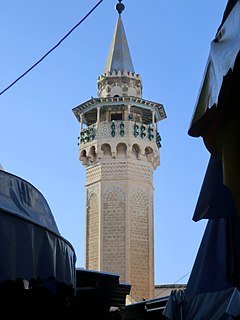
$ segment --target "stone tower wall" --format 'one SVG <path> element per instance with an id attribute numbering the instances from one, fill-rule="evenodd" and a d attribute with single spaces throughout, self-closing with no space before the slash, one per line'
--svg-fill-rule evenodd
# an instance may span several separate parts
<path id="1" fill-rule="evenodd" d="M 99 213 L 100 209 L 99 204 L 99 188 L 95 188 L 88 189 L 88 205 L 86 209 L 86 268 L 92 270 L 98 270 L 99 260 L 99 234 L 100 218 Z"/>
<path id="2" fill-rule="evenodd" d="M 103 232 L 102 253 L 103 256 L 101 269 L 108 272 L 113 272 L 121 275 L 120 279 L 122 282 L 126 282 L 126 228 L 125 224 L 126 218 L 126 198 L 125 191 L 123 187 L 115 186 L 115 184 L 103 183 L 105 185 L 104 189 L 104 193 L 102 196 L 102 221 L 103 219 L 102 228 Z"/>
<path id="3" fill-rule="evenodd" d="M 87 265 L 89 269 L 120 274 L 120 281 L 132 284 L 131 297 L 137 300 L 148 299 L 152 297 L 154 289 L 153 244 L 153 213 L 152 200 L 153 196 L 152 175 L 153 168 L 148 162 L 143 163 L 129 159 L 119 160 L 114 160 L 100 163 L 87 169 L 86 185 L 88 197 L 88 202 L 87 207 L 91 215 L 87 214 L 88 227 L 89 232 L 87 235 Z M 99 192 L 98 197 L 93 192 Z M 96 200 L 99 196 L 99 202 Z M 96 244 L 99 243 L 100 247 Z"/>
<path id="4" fill-rule="evenodd" d="M 153 237 L 150 223 L 150 219 L 149 215 L 150 209 L 150 202 L 148 190 L 144 188 L 133 187 L 130 193 L 130 213 L 131 211 L 130 220 L 130 253 L 131 259 L 134 263 L 130 266 L 130 275 L 132 287 L 132 291 L 137 293 L 136 300 L 142 300 L 142 299 L 150 296 L 149 279 L 149 261 L 151 257 L 151 254 L 149 241 L 154 241 L 150 239 Z"/>

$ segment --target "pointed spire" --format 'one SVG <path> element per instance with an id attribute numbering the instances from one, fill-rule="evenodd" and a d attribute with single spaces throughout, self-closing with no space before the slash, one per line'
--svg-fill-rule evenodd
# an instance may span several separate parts
<path id="1" fill-rule="evenodd" d="M 122 2 L 122 0 L 118 0 L 119 2 L 116 6 L 116 10 L 118 11 L 119 15 L 115 29 L 114 35 L 111 44 L 107 60 L 104 71 L 104 73 L 108 73 L 108 72 L 112 73 L 114 70 L 117 74 L 118 71 L 124 72 L 125 71 L 135 73 L 130 53 L 126 36 L 121 16 L 121 14 L 125 7 L 121 2 Z"/>

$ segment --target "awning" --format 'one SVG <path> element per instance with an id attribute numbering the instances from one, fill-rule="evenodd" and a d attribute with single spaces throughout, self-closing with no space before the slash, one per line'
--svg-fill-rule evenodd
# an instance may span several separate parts
<path id="1" fill-rule="evenodd" d="M 226 98 L 221 91 L 222 89 L 226 95 L 227 94 L 229 99 L 229 87 L 227 81 L 231 81 L 231 79 L 226 79 L 224 84 L 224 79 L 230 71 L 233 71 L 235 66 L 236 61 L 240 48 L 240 1 L 229 1 L 227 8 L 232 9 L 229 13 L 226 8 L 225 15 L 228 17 L 225 17 L 213 41 L 211 42 L 210 51 L 206 65 L 202 83 L 197 101 L 188 132 L 190 136 L 200 136 L 204 135 L 208 119 L 209 121 L 212 114 L 208 111 L 212 108 L 229 108 L 229 100 L 227 105 L 223 105 L 223 101 L 226 102 Z M 232 93 L 233 92 L 236 87 L 230 88 Z M 223 86 L 227 86 L 227 88 L 223 88 Z M 228 78 L 232 76 L 229 74 Z"/>
<path id="2" fill-rule="evenodd" d="M 61 236 L 57 228 L 54 218 L 46 200 L 43 196 L 33 185 L 21 178 L 7 172 L 0 170 L 0 262 L 0 283 L 9 280 L 21 279 L 29 281 L 35 279 L 45 280 L 54 278 L 59 283 L 63 283 L 75 287 L 76 276 L 75 273 L 75 265 L 76 259 L 75 252 L 71 244 Z"/>

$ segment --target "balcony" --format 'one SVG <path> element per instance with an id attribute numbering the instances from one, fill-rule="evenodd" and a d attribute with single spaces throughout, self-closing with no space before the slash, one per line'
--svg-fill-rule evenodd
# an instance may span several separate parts
<path id="1" fill-rule="evenodd" d="M 161 146 L 161 138 L 154 125 L 150 124 L 145 124 L 133 121 L 125 121 L 118 120 L 109 122 L 102 121 L 104 122 L 95 123 L 81 130 L 79 140 L 79 145 L 82 146 L 92 142 L 97 139 L 118 138 L 134 138 L 141 141 L 145 141 L 156 142 L 158 148 L 162 147 Z"/>

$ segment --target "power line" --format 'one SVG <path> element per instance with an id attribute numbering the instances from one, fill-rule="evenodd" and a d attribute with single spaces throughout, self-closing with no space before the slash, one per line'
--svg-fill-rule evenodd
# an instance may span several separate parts
<path id="1" fill-rule="evenodd" d="M 181 280 L 190 274 L 190 272 L 187 273 L 183 276 L 177 280 L 173 283 L 175 285 L 176 284 Z M 158 294 L 153 297 L 155 298 L 159 296 L 164 292 L 169 289 L 167 288 L 165 288 L 159 292 L 158 293 Z"/>
<path id="2" fill-rule="evenodd" d="M 4 93 L 20 80 L 22 78 L 34 68 L 41 62 L 53 51 L 72 33 L 92 12 L 98 7 L 103 0 L 100 0 L 82 19 L 63 37 L 60 41 L 45 54 L 34 64 L 26 71 L 15 80 L 8 86 L 3 90 L 0 93 L 1 96 Z"/>
<path id="3" fill-rule="evenodd" d="M 175 280 L 174 284 L 178 284 L 177 283 L 191 273 L 189 272 L 187 273 L 180 278 L 176 281 Z"/>

